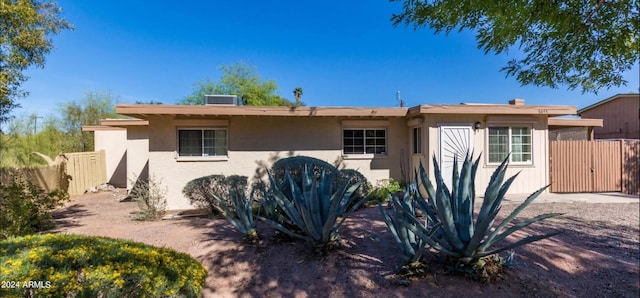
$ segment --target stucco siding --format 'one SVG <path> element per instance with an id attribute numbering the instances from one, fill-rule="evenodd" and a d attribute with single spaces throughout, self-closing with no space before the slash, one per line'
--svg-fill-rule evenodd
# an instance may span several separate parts
<path id="1" fill-rule="evenodd" d="M 127 188 L 131 189 L 133 186 L 134 179 L 144 179 L 148 178 L 149 144 L 149 140 L 148 131 L 146 126 L 134 126 L 127 129 L 127 149 L 126 153 L 127 167 Z"/>
<path id="2" fill-rule="evenodd" d="M 167 187 L 168 193 L 167 197 L 169 209 L 185 209 L 192 208 L 187 198 L 182 195 L 182 190 L 186 183 L 198 177 L 215 174 L 248 176 L 251 180 L 256 174 L 256 170 L 271 166 L 278 158 L 299 155 L 311 156 L 345 168 L 358 169 L 373 185 L 378 180 L 400 175 L 400 159 L 407 156 L 405 151 L 407 142 L 406 123 L 403 118 L 379 120 L 375 123 L 382 123 L 387 130 L 387 154 L 383 157 L 356 159 L 344 157 L 342 153 L 342 128 L 368 124 L 372 122 L 354 122 L 350 120 L 332 117 L 322 118 L 252 117 L 233 117 L 191 120 L 185 119 L 174 119 L 170 117 L 153 117 L 149 124 L 149 167 L 150 175 Z M 228 154 L 226 158 L 214 160 L 186 161 L 177 158 L 177 129 L 190 127 L 217 127 L 226 128 L 228 132 Z"/>
<path id="3" fill-rule="evenodd" d="M 110 130 L 101 130 L 95 131 L 94 146 L 96 151 L 101 150 L 105 150 L 106 170 L 107 180 L 109 184 L 118 187 L 127 187 L 126 170 L 126 146 L 127 130 L 123 128 L 114 128 Z"/>
<path id="4" fill-rule="evenodd" d="M 430 158 L 435 154 L 436 158 L 440 160 L 440 139 L 439 126 L 444 125 L 457 125 L 464 124 L 473 126 L 475 122 L 480 122 L 480 128 L 472 131 L 472 147 L 475 159 L 482 152 L 482 157 L 476 178 L 476 193 L 481 197 L 497 165 L 489 164 L 488 160 L 487 133 L 489 125 L 506 126 L 530 125 L 532 129 L 532 163 L 528 165 L 520 165 L 510 164 L 506 175 L 510 176 L 520 172 L 518 177 L 510 188 L 509 193 L 530 193 L 548 184 L 548 140 L 546 116 L 532 117 L 494 117 L 483 115 L 448 115 L 444 116 L 438 115 L 426 115 L 424 124 L 426 133 L 425 137 L 428 141 L 427 148 L 423 151 L 424 159 L 429 161 L 428 170 L 430 177 L 433 177 L 433 166 Z"/>

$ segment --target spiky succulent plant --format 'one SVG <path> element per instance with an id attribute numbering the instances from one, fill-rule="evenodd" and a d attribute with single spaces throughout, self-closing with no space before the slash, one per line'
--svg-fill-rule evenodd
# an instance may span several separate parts
<path id="1" fill-rule="evenodd" d="M 495 170 L 486 189 L 482 204 L 477 216 L 474 215 L 475 192 L 475 177 L 480 157 L 474 162 L 468 153 L 459 172 L 456 159 L 453 164 L 452 187 L 450 191 L 445 184 L 437 160 L 433 157 L 436 185 L 435 189 L 421 164 L 414 178 L 423 185 L 428 195 L 425 199 L 421 192 L 416 192 L 416 202 L 418 207 L 423 210 L 428 219 L 425 223 L 421 223 L 411 212 L 408 208 L 398 209 L 401 216 L 397 219 L 407 230 L 412 232 L 429 246 L 455 259 L 459 265 L 474 263 L 487 256 L 556 235 L 558 233 L 552 233 L 541 235 L 531 235 L 511 244 L 495 247 L 496 244 L 515 232 L 531 224 L 561 214 L 555 213 L 543 214 L 517 223 L 507 227 L 516 217 L 523 210 L 549 186 L 541 188 L 532 194 L 503 220 L 496 227 L 494 224 L 502 202 L 510 186 L 518 174 L 504 180 L 508 163 L 508 156 Z"/>
<path id="2" fill-rule="evenodd" d="M 344 183 L 339 187 L 334 186 L 335 172 L 328 173 L 322 169 L 319 175 L 314 174 L 310 167 L 305 167 L 301 179 L 300 186 L 287 170 L 282 184 L 278 183 L 273 176 L 269 173 L 270 189 L 265 195 L 263 205 L 270 206 L 273 211 L 275 205 L 281 216 L 275 218 L 257 217 L 263 221 L 271 225 L 280 231 L 291 236 L 314 242 L 320 247 L 325 247 L 337 239 L 339 228 L 344 221 L 364 200 L 360 200 L 356 205 L 352 203 L 357 198 L 354 193 L 361 183 L 352 184 Z"/>
<path id="3" fill-rule="evenodd" d="M 379 208 L 384 217 L 384 220 L 396 243 L 399 249 L 399 253 L 402 258 L 409 263 L 413 263 L 420 260 L 423 254 L 428 248 L 422 239 L 407 226 L 416 225 L 408 216 L 417 217 L 415 202 L 416 191 L 415 184 L 411 184 L 407 190 L 402 193 L 402 197 L 388 193 L 388 209 L 383 208 L 382 201 L 378 203 Z"/>
<path id="4" fill-rule="evenodd" d="M 257 239 L 257 234 L 256 227 L 253 215 L 253 210 L 254 196 L 253 191 L 247 198 L 246 191 L 242 188 L 238 189 L 229 189 L 229 200 L 224 199 L 215 194 L 209 194 L 217 203 L 212 206 L 221 214 L 237 229 L 242 233 L 243 233 L 245 241 L 251 242 Z"/>

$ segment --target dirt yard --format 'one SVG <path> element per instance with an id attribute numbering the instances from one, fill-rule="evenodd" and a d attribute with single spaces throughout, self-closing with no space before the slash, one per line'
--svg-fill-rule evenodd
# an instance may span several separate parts
<path id="1" fill-rule="evenodd" d="M 615 204 L 553 203 L 533 204 L 519 217 L 529 217 L 548 212 L 561 212 L 566 214 L 534 226 L 527 233 L 560 230 L 561 235 L 516 249 L 515 258 L 517 265 L 508 271 L 503 282 L 482 283 L 445 273 L 442 265 L 432 264 L 430 274 L 405 286 L 395 272 L 401 261 L 393 252 L 394 248 L 373 239 L 374 234 L 386 239 L 389 235 L 377 207 L 359 211 L 346 221 L 341 230 L 343 249 L 325 257 L 313 255 L 310 245 L 302 242 L 277 242 L 272 236 L 274 231 L 258 221 L 258 231 L 263 237 L 262 242 L 253 246 L 243 245 L 241 235 L 223 219 L 194 218 L 148 222 L 133 221 L 130 216 L 138 209 L 133 202 L 120 202 L 123 192 L 114 193 L 106 192 L 75 197 L 67 206 L 55 212 L 58 232 L 128 239 L 187 253 L 203 263 L 209 272 L 203 297 L 461 297 L 476 296 L 501 297 L 640 297 L 640 291 L 640 213 L 639 203 Z M 506 204 L 502 209 L 503 216 L 517 206 Z"/>

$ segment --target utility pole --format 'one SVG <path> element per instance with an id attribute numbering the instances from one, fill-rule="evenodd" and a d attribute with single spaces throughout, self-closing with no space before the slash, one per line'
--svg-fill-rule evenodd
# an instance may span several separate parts
<path id="1" fill-rule="evenodd" d="M 34 126 L 33 133 L 34 135 L 37 134 L 37 120 L 38 118 L 42 119 L 44 117 L 40 117 L 34 114 L 30 117 L 34 120 Z"/>

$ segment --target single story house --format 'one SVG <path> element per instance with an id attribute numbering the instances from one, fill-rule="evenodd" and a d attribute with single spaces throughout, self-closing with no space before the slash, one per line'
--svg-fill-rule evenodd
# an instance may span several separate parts
<path id="1" fill-rule="evenodd" d="M 113 185 L 131 187 L 130 179 L 137 175 L 154 178 L 168 188 L 167 199 L 169 209 L 187 209 L 193 207 L 181 192 L 186 183 L 195 178 L 213 174 L 256 176 L 264 175 L 264 169 L 280 158 L 295 155 L 311 156 L 344 167 L 358 170 L 373 184 L 382 179 L 413 179 L 413 171 L 421 162 L 433 176 L 432 154 L 439 160 L 443 172 L 450 178 L 454 155 L 462 156 L 469 147 L 476 155 L 483 153 L 477 175 L 477 194 L 482 195 L 493 171 L 507 154 L 511 153 L 508 174 L 521 173 L 510 189 L 510 193 L 530 193 L 549 183 L 548 121 L 550 116 L 576 115 L 576 108 L 572 106 L 527 106 L 522 99 L 515 99 L 506 104 L 420 105 L 409 108 L 397 107 L 266 107 L 223 105 L 166 105 L 118 104 L 115 112 L 133 119 L 104 119 L 100 126 L 88 126 L 83 129 L 95 132 L 95 149 L 106 151 L 108 178 Z"/>

